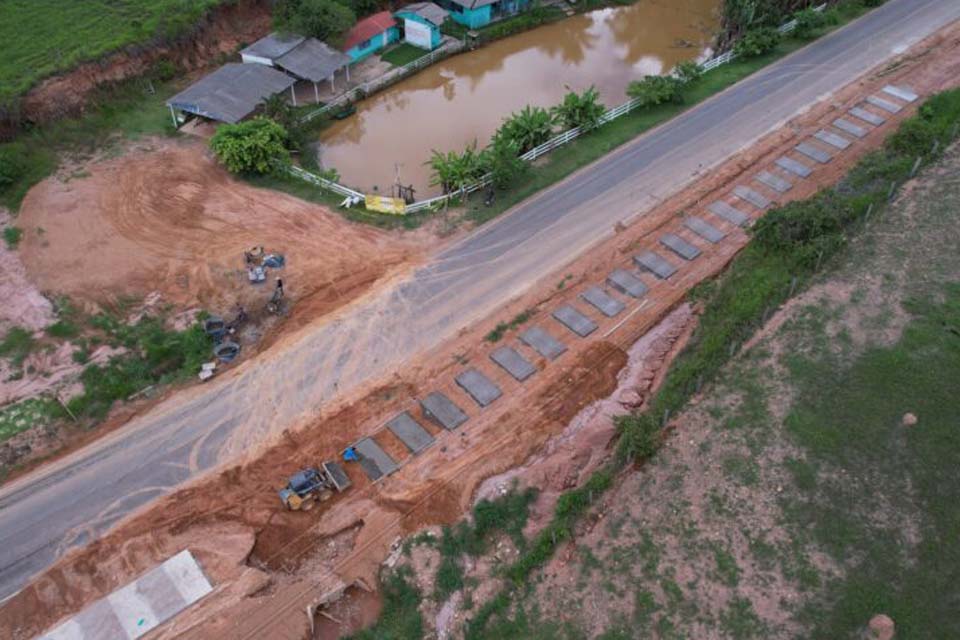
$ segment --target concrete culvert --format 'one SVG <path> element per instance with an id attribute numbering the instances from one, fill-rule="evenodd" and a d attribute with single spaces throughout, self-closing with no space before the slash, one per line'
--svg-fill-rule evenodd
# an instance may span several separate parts
<path id="1" fill-rule="evenodd" d="M 213 336 L 223 335 L 225 331 L 225 323 L 224 319 L 218 316 L 210 316 L 204 320 L 203 327 L 206 334 Z"/>
<path id="2" fill-rule="evenodd" d="M 236 358 L 240 351 L 240 345 L 234 342 L 228 341 L 216 345 L 213 350 L 214 355 L 222 362 L 229 362 Z"/>

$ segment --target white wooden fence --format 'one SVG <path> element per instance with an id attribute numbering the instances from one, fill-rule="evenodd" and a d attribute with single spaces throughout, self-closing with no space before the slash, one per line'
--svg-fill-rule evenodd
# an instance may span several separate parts
<path id="1" fill-rule="evenodd" d="M 457 191 L 407 205 L 405 213 L 412 213 L 441 207 L 448 200 L 463 197 L 488 185 L 491 180 L 491 174 L 485 174 L 477 182 Z M 580 126 L 565 131 L 520 156 L 522 160 L 531 162 L 557 148 L 567 144 L 586 132 Z M 347 197 L 362 198 L 362 194 L 295 167 L 293 174 Z M 638 107 L 641 102 L 637 99 L 632 99 L 608 110 L 599 119 L 599 126 L 629 113 Z M 734 50 L 730 50 L 699 65 L 702 71 L 707 71 L 728 63 L 737 57 Z M 778 27 L 781 34 L 793 32 L 798 22 L 794 19 Z M 323 108 L 309 115 L 305 119 L 311 118 L 332 106 L 326 104 Z M 406 69 L 433 55 L 431 54 L 397 70 Z M 821 4 L 813 9 L 821 13 L 827 5 Z M 431 63 L 425 62 L 419 68 Z M 440 53 L 440 48 L 434 53 Z"/>

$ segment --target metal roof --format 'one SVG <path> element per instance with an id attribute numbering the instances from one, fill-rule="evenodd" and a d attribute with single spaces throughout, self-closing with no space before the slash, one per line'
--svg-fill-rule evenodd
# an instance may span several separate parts
<path id="1" fill-rule="evenodd" d="M 442 25 L 449 15 L 449 12 L 432 2 L 419 2 L 404 6 L 396 12 L 398 15 L 404 13 L 411 13 L 417 15 L 438 26 Z"/>
<path id="2" fill-rule="evenodd" d="M 351 58 L 345 54 L 330 47 L 324 43 L 313 38 L 308 38 L 289 52 L 274 61 L 276 65 L 301 78 L 315 82 L 319 82 L 328 78 L 333 75 L 335 71 L 351 63 Z"/>
<path id="3" fill-rule="evenodd" d="M 264 37 L 242 50 L 241 55 L 245 54 L 265 58 L 273 61 L 291 51 L 305 40 L 304 36 L 274 32 Z"/>
<path id="4" fill-rule="evenodd" d="M 295 84 L 295 79 L 266 65 L 256 64 L 228 63 L 168 100 L 167 104 L 177 109 L 226 123 L 236 123 L 254 111 L 265 98 L 285 90 Z"/>
<path id="5" fill-rule="evenodd" d="M 450 0 L 453 2 L 465 8 L 470 9 L 477 9 L 489 5 L 493 4 L 499 0 Z"/>

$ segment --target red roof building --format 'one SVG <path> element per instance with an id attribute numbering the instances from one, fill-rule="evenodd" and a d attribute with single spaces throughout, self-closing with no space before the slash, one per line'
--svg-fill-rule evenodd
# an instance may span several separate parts
<path id="1" fill-rule="evenodd" d="M 342 49 L 348 52 L 355 47 L 366 43 L 380 34 L 389 31 L 392 27 L 396 31 L 397 23 L 390 11 L 382 11 L 361 20 L 348 32 Z M 378 46 L 371 48 L 379 48 L 398 38 L 388 36 L 382 39 Z M 367 49 L 362 46 L 358 49 Z"/>

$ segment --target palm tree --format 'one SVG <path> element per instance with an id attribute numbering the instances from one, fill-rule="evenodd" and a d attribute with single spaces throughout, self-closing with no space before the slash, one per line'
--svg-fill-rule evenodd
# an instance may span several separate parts
<path id="1" fill-rule="evenodd" d="M 521 155 L 549 140 L 552 133 L 552 124 L 549 112 L 545 108 L 527 105 L 519 112 L 514 113 L 504 120 L 502 124 L 493 137 L 495 142 L 499 139 L 510 141 L 516 144 Z"/>
<path id="2" fill-rule="evenodd" d="M 585 131 L 592 129 L 599 125 L 599 119 L 605 112 L 605 108 L 599 101 L 599 92 L 592 86 L 581 94 L 571 91 L 566 94 L 562 102 L 551 109 L 555 122 L 565 130 L 580 127 Z"/>

